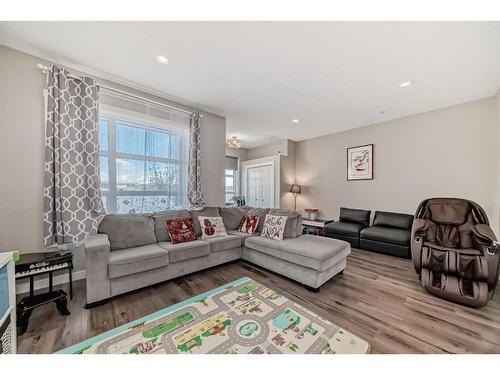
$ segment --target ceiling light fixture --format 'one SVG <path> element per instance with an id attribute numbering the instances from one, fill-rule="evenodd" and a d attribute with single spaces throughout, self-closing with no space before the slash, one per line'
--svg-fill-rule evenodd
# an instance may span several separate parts
<path id="1" fill-rule="evenodd" d="M 161 56 L 157 56 L 156 60 L 158 60 L 156 61 L 162 64 L 168 64 L 169 62 L 168 58 L 164 56 L 160 55 Z"/>
<path id="2" fill-rule="evenodd" d="M 293 118 L 292 123 L 299 123 L 299 120 L 298 119 L 294 119 Z"/>
<path id="3" fill-rule="evenodd" d="M 235 136 L 232 137 L 232 138 L 227 141 L 227 146 L 230 148 L 237 149 L 242 147 L 242 145 L 241 140 L 240 140 Z"/>
<path id="4" fill-rule="evenodd" d="M 405 81 L 401 83 L 398 85 L 402 88 L 404 88 L 410 86 L 412 83 L 412 81 Z"/>
<path id="5" fill-rule="evenodd" d="M 386 110 L 380 110 L 379 113 L 381 114 L 385 114 L 386 112 Z"/>

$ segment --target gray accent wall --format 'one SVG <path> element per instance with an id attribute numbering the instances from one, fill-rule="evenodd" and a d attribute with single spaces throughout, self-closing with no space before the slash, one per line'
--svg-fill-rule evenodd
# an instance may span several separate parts
<path id="1" fill-rule="evenodd" d="M 44 107 L 43 90 L 46 86 L 45 82 L 46 78 L 35 65 L 39 63 L 50 65 L 48 61 L 0 45 L 0 235 L 0 251 L 20 250 L 22 253 L 44 251 L 42 229 L 43 202 L 44 128 Z M 207 205 L 218 206 L 224 204 L 224 172 L 226 119 L 206 112 L 202 112 L 201 125 L 202 184 Z M 190 108 L 153 95 L 116 84 L 96 77 L 97 82 L 129 91 L 163 102 L 188 109 Z M 76 260 L 78 270 L 83 264 L 79 253 Z M 79 73 L 76 69 L 68 68 L 70 72 Z"/>
<path id="2" fill-rule="evenodd" d="M 498 113 L 500 100 L 498 96 L 373 125 L 298 142 L 296 146 L 296 181 L 304 187 L 298 199 L 298 209 L 315 206 L 321 210 L 321 216 L 338 219 L 340 206 L 365 209 L 394 211 L 413 214 L 420 202 L 425 198 L 442 196 L 468 198 L 483 206 L 498 233 L 498 205 L 495 201 L 495 187 L 500 185 L 498 179 L 500 138 Z M 346 181 L 346 148 L 370 143 L 374 143 L 374 180 L 360 181 Z"/>

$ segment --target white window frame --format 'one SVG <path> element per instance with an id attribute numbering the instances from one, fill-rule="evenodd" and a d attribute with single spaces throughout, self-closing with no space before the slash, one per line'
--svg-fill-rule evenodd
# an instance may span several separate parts
<path id="1" fill-rule="evenodd" d="M 120 196 L 159 196 L 172 195 L 170 191 L 140 191 L 136 190 L 118 191 L 117 186 L 116 164 L 117 159 L 127 159 L 175 164 L 179 165 L 180 183 L 179 187 L 180 191 L 187 191 L 187 167 L 183 168 L 181 162 L 181 157 L 184 153 L 184 142 L 179 142 L 178 159 L 155 157 L 119 152 L 116 149 L 116 128 L 117 122 L 123 122 L 131 126 L 137 126 L 138 128 L 151 129 L 167 132 L 171 124 L 166 120 L 150 116 L 146 117 L 124 109 L 118 111 L 100 110 L 99 116 L 99 120 L 106 119 L 108 123 L 108 150 L 106 151 L 99 149 L 99 156 L 108 157 L 108 192 L 106 193 L 101 190 L 102 197 L 106 197 L 106 212 L 113 213 L 117 213 L 117 198 Z"/>

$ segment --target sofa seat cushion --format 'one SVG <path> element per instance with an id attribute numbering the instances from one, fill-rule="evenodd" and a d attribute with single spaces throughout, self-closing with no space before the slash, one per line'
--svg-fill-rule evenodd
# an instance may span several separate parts
<path id="1" fill-rule="evenodd" d="M 169 259 L 167 251 L 161 247 L 155 244 L 114 251 L 110 253 L 110 258 L 108 268 L 110 279 L 116 278 L 133 274 L 147 271 L 158 268 L 167 266 L 169 263 Z"/>
<path id="2" fill-rule="evenodd" d="M 210 244 L 210 252 L 212 253 L 226 250 L 241 247 L 241 241 L 240 237 L 232 235 L 229 235 L 221 237 L 216 237 L 208 238 L 204 240 Z"/>
<path id="3" fill-rule="evenodd" d="M 371 226 L 371 227 L 363 229 L 360 234 L 360 238 L 363 239 L 381 242 L 394 244 L 398 245 L 409 246 L 410 242 L 411 232 L 407 230 L 392 228 L 375 226 Z"/>
<path id="4" fill-rule="evenodd" d="M 245 240 L 246 247 L 280 259 L 322 272 L 328 269 L 342 260 L 350 254 L 350 244 L 344 241 L 324 237 L 308 235 L 304 235 L 296 238 L 285 239 L 282 241 L 278 241 L 264 237 L 250 237 Z"/>
<path id="5" fill-rule="evenodd" d="M 352 237 L 359 237 L 359 234 L 363 227 L 361 224 L 346 222 L 332 222 L 324 226 L 324 231 L 329 233 L 342 235 Z"/>
<path id="6" fill-rule="evenodd" d="M 186 260 L 199 257 L 206 256 L 210 255 L 210 245 L 207 241 L 196 240 L 194 241 L 185 242 L 174 244 L 169 243 L 171 242 L 161 242 L 157 244 L 168 252 L 169 260 L 170 263 L 180 262 Z"/>
<path id="7" fill-rule="evenodd" d="M 246 238 L 254 237 L 257 236 L 261 236 L 261 233 L 256 232 L 252 234 L 238 231 L 236 230 L 229 230 L 227 231 L 228 235 L 231 235 L 239 237 L 241 240 L 241 246 L 244 246 Z"/>

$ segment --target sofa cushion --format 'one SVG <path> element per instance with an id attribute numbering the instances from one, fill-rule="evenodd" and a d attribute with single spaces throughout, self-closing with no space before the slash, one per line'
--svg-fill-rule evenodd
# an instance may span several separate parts
<path id="1" fill-rule="evenodd" d="M 110 242 L 110 250 L 113 251 L 151 244 L 155 244 L 157 242 L 154 230 L 154 225 L 152 217 L 150 215 L 128 214 L 111 214 L 105 216 L 99 226 L 98 232 L 101 233 L 107 234 Z"/>
<path id="2" fill-rule="evenodd" d="M 339 221 L 360 224 L 365 227 L 369 226 L 370 219 L 370 215 L 371 211 L 367 210 L 354 209 L 341 207 L 340 212 Z"/>
<path id="3" fill-rule="evenodd" d="M 253 233 L 253 234 L 242 232 L 241 232 L 234 230 L 231 230 L 227 231 L 228 235 L 233 235 L 239 237 L 241 240 L 241 246 L 244 246 L 246 237 L 247 238 L 257 236 L 261 236 L 261 234 L 257 232 Z"/>
<path id="4" fill-rule="evenodd" d="M 111 279 L 147 271 L 158 268 L 167 266 L 169 263 L 169 259 L 167 251 L 156 244 L 140 246 L 111 252 L 108 267 L 109 276 Z"/>
<path id="5" fill-rule="evenodd" d="M 360 234 L 360 238 L 375 241 L 389 243 L 406 246 L 409 246 L 410 242 L 411 232 L 408 230 L 378 226 L 371 226 L 371 227 L 363 229 Z"/>
<path id="6" fill-rule="evenodd" d="M 308 235 L 304 235 L 299 237 L 286 239 L 282 241 L 276 241 L 272 239 L 263 237 L 250 237 L 245 240 L 245 247 L 273 256 L 280 259 L 322 272 L 328 269 L 346 257 L 350 254 L 350 246 L 348 242 L 324 237 Z"/>
<path id="7" fill-rule="evenodd" d="M 168 233 L 166 222 L 167 219 L 183 217 L 190 217 L 191 215 L 188 210 L 183 209 L 181 210 L 172 210 L 153 213 L 152 216 L 154 223 L 154 229 L 157 242 L 170 241 L 170 237 Z"/>
<path id="8" fill-rule="evenodd" d="M 227 235 L 224 237 L 214 237 L 203 240 L 210 244 L 210 252 L 212 253 L 230 249 L 237 248 L 241 247 L 242 243 L 241 242 L 241 238 L 237 236 L 233 235 Z"/>
<path id="9" fill-rule="evenodd" d="M 245 215 L 242 219 L 239 226 L 238 226 L 237 230 L 241 232 L 252 234 L 256 232 L 260 219 L 258 215 Z"/>
<path id="10" fill-rule="evenodd" d="M 194 229 L 195 233 L 197 237 L 201 237 L 202 233 L 202 231 L 200 223 L 198 219 L 199 216 L 212 217 L 216 217 L 220 216 L 219 209 L 218 207 L 204 207 L 203 209 L 199 210 L 190 210 L 191 215 L 193 219 Z"/>
<path id="11" fill-rule="evenodd" d="M 273 239 L 282 241 L 284 238 L 284 232 L 288 218 L 288 216 L 278 216 L 267 214 L 265 217 L 265 221 L 261 236 Z"/>
<path id="12" fill-rule="evenodd" d="M 359 233 L 364 227 L 360 224 L 345 222 L 333 222 L 325 225 L 323 230 L 328 233 L 337 234 L 343 235 L 351 237 L 359 237 Z"/>
<path id="13" fill-rule="evenodd" d="M 259 224 L 258 224 L 256 232 L 262 232 L 262 227 L 263 229 L 266 214 L 269 213 L 269 208 L 250 208 L 247 213 L 249 215 L 258 215 L 259 217 Z"/>
<path id="14" fill-rule="evenodd" d="M 248 207 L 219 207 L 220 215 L 223 219 L 224 225 L 227 231 L 232 230 L 237 230 L 242 220 L 247 213 L 250 208 Z"/>
<path id="15" fill-rule="evenodd" d="M 171 244 L 170 242 L 161 242 L 157 245 L 168 251 L 169 261 L 171 263 L 180 262 L 185 260 L 204 256 L 208 256 L 210 253 L 210 245 L 207 241 L 196 240 L 192 241 L 175 244 Z"/>
<path id="16" fill-rule="evenodd" d="M 294 210 L 282 209 L 277 209 L 273 208 L 269 210 L 269 215 L 282 216 L 287 216 L 288 218 L 286 222 L 283 238 L 293 238 L 297 237 L 301 235 L 301 231 L 302 230 L 298 231 L 299 221 L 301 224 L 301 214 Z"/>
<path id="17" fill-rule="evenodd" d="M 410 230 L 413 222 L 413 215 L 389 212 L 376 211 L 373 223 L 373 226 L 380 226 L 391 227 L 399 229 Z"/>

